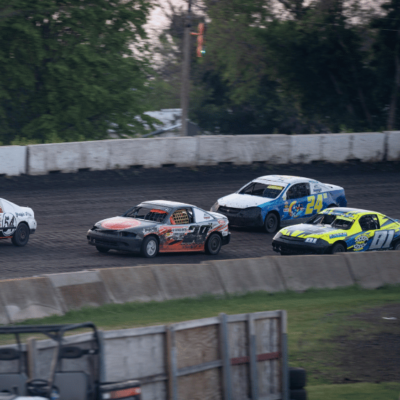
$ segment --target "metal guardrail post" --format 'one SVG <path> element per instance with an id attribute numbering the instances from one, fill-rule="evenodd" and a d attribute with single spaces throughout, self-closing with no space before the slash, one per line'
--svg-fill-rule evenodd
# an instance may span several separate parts
<path id="1" fill-rule="evenodd" d="M 258 382 L 257 361 L 256 338 L 254 315 L 252 314 L 248 314 L 247 318 L 248 328 L 248 343 L 249 349 L 250 375 L 251 399 L 254 400 L 258 400 Z"/>
<path id="2" fill-rule="evenodd" d="M 281 352 L 282 362 L 281 366 L 282 368 L 281 374 L 282 372 L 282 400 L 289 400 L 289 392 L 290 394 L 289 385 L 289 381 L 288 358 L 288 354 L 287 331 L 287 314 L 285 310 L 281 310 Z"/>
<path id="3" fill-rule="evenodd" d="M 166 329 L 166 338 L 167 356 L 168 378 L 168 400 L 177 400 L 177 364 L 175 336 L 175 330 L 173 326 L 168 326 Z"/>
<path id="4" fill-rule="evenodd" d="M 231 362 L 229 352 L 228 330 L 227 319 L 227 315 L 221 312 L 220 317 L 220 345 L 222 356 L 222 363 L 223 385 L 223 400 L 232 400 L 232 390 L 231 367 Z"/>

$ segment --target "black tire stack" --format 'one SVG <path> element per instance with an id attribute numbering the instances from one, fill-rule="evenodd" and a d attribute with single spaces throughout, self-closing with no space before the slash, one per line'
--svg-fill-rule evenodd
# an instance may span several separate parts
<path id="1" fill-rule="evenodd" d="M 290 400 L 307 400 L 307 393 L 304 388 L 306 385 L 306 372 L 304 369 L 300 368 L 289 367 L 289 374 L 290 396 Z"/>

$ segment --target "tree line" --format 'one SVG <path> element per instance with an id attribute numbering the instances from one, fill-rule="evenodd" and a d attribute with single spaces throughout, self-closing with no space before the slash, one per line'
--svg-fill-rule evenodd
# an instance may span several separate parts
<path id="1" fill-rule="evenodd" d="M 374 1 L 369 9 L 359 0 L 195 0 L 191 22 L 193 32 L 199 22 L 206 22 L 205 46 L 206 54 L 201 58 L 196 57 L 195 37 L 192 44 L 190 118 L 204 130 L 212 133 L 231 134 L 283 133 L 296 134 L 330 132 L 400 130 L 400 0 L 381 0 L 379 5 Z M 151 129 L 152 119 L 144 115 L 145 111 L 180 107 L 179 99 L 181 76 L 182 45 L 185 10 L 174 7 L 170 0 L 170 23 L 160 35 L 156 48 L 147 40 L 144 26 L 155 0 L 0 0 L 0 144 L 9 144 L 102 139 L 108 137 L 110 130 L 121 137 L 139 135 Z"/>

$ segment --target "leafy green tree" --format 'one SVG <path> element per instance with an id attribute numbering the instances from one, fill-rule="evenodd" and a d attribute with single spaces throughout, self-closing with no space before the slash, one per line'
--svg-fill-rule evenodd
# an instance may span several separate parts
<path id="1" fill-rule="evenodd" d="M 143 123 L 136 117 L 144 112 L 147 87 L 148 62 L 144 56 L 146 34 L 143 29 L 150 7 L 148 0 L 92 0 L 88 2 L 77 0 L 0 0 L 0 142 L 9 143 L 18 138 L 43 142 L 55 140 L 68 141 L 87 139 L 100 139 L 106 137 L 111 124 L 114 131 L 120 134 L 144 131 Z"/>

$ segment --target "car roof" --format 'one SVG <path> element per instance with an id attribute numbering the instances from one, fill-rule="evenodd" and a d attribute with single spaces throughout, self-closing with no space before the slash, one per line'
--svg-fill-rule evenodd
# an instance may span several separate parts
<path id="1" fill-rule="evenodd" d="M 352 214 L 356 215 L 367 214 L 377 214 L 381 215 L 383 214 L 373 211 L 367 210 L 354 208 L 342 207 L 337 207 L 333 208 L 329 208 L 322 211 L 321 213 L 327 213 L 339 215 Z"/>
<path id="2" fill-rule="evenodd" d="M 152 204 L 160 206 L 168 207 L 172 208 L 179 207 L 193 207 L 193 205 L 185 203 L 171 201 L 163 200 L 154 200 L 152 201 L 144 201 L 140 204 Z"/>
<path id="3" fill-rule="evenodd" d="M 317 181 L 313 179 L 295 176 L 281 175 L 264 175 L 253 180 L 256 181 L 265 181 L 278 183 L 278 182 L 284 185 L 288 185 L 290 184 L 304 182 L 304 181 L 309 182 L 317 182 Z"/>

